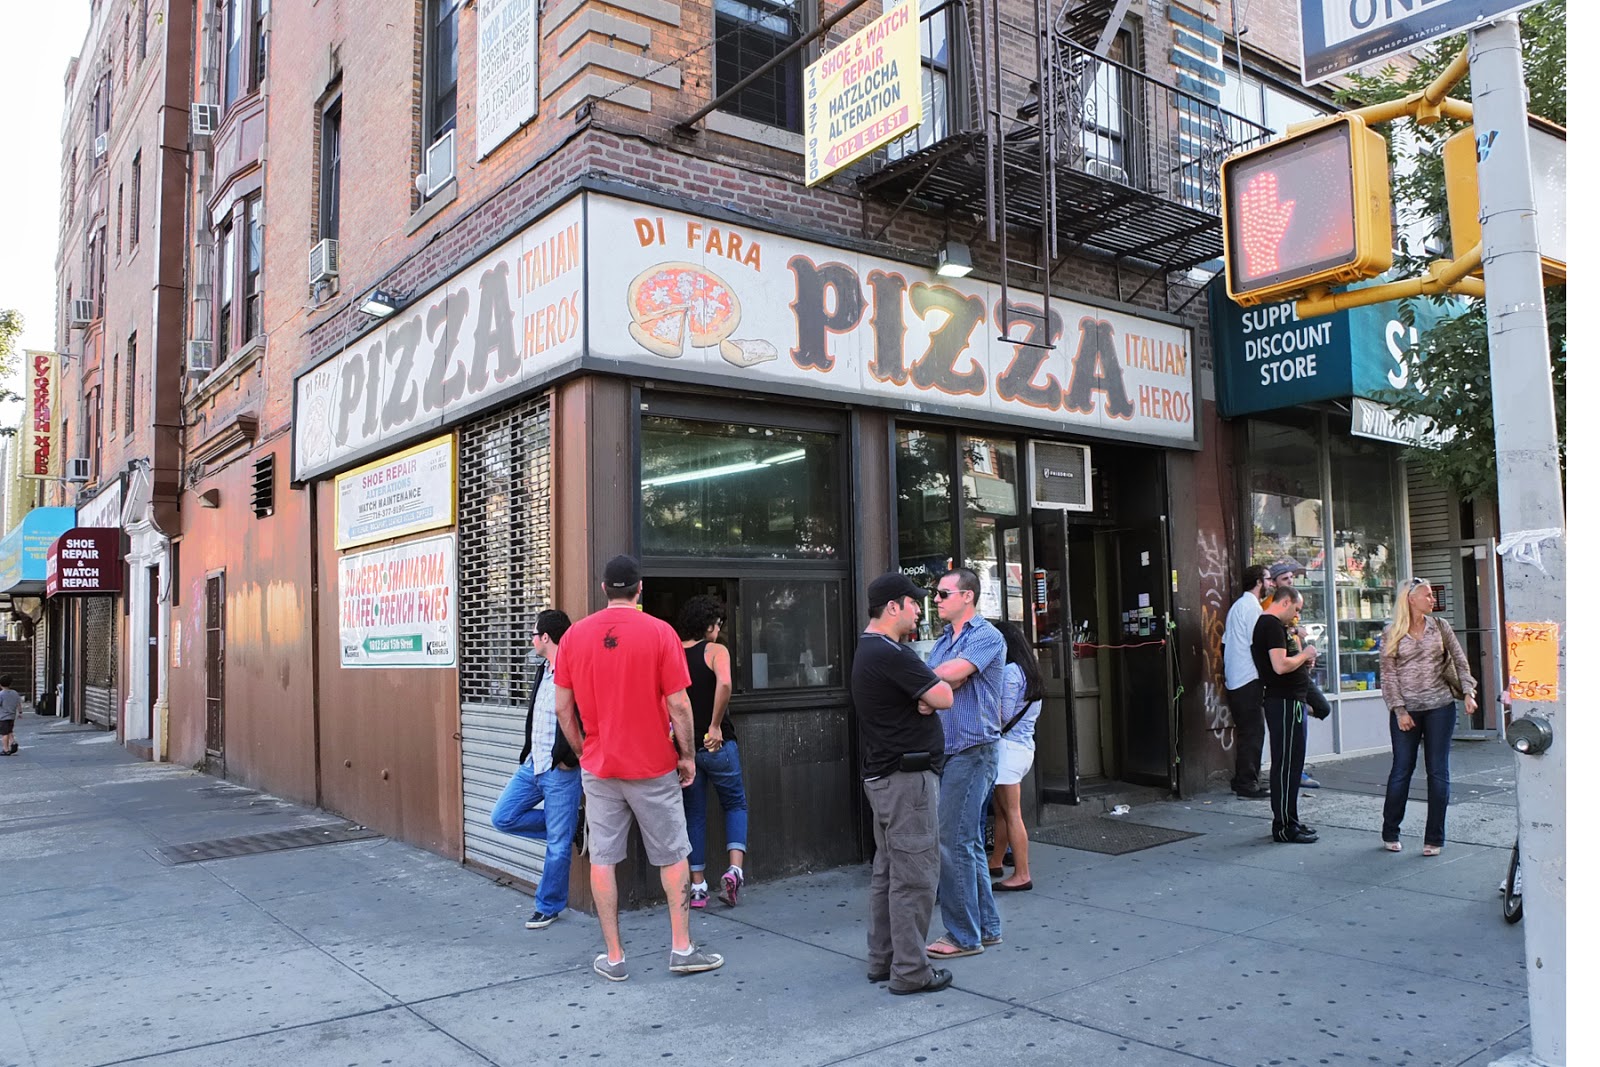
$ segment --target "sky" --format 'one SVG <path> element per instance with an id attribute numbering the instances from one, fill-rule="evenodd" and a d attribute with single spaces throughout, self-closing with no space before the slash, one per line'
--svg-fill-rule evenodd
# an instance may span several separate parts
<path id="1" fill-rule="evenodd" d="M 13 3 L 8 2 L 6 32 L 0 35 L 0 101 L 5 101 L 11 142 L 6 153 L 8 165 L 0 168 L 0 204 L 4 213 L 0 228 L 0 308 L 17 308 L 25 319 L 20 348 L 54 349 L 55 272 L 60 200 L 60 130 L 64 97 L 64 76 L 68 62 L 78 52 L 88 28 L 89 0 L 53 0 L 47 3 Z M 15 415 L 14 405 L 10 411 L 0 408 L 0 420 L 10 422 Z M 11 385 L 20 391 L 20 381 Z"/>

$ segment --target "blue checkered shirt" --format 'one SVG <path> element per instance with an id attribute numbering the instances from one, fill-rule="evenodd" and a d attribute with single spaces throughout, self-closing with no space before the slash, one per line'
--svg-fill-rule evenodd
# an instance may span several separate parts
<path id="1" fill-rule="evenodd" d="M 550 662 L 544 667 L 542 680 L 534 699 L 531 736 L 531 748 L 527 761 L 535 774 L 544 774 L 552 769 L 552 753 L 559 727 L 556 711 L 556 689 L 554 663 Z"/>
<path id="2" fill-rule="evenodd" d="M 959 638 L 948 625 L 936 642 L 928 657 L 929 667 L 936 667 L 951 660 L 960 659 L 971 663 L 978 669 L 964 684 L 955 690 L 953 707 L 939 712 L 944 731 L 946 756 L 953 755 L 977 745 L 997 741 L 1002 733 L 1001 701 L 1007 641 L 998 629 L 980 616 L 976 616 L 963 627 Z"/>

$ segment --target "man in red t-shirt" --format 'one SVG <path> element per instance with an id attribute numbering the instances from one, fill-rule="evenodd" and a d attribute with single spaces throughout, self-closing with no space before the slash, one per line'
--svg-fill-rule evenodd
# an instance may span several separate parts
<path id="1" fill-rule="evenodd" d="M 693 781 L 696 769 L 692 710 L 686 691 L 690 679 L 682 645 L 673 627 L 640 611 L 641 572 L 637 560 L 623 554 L 607 562 L 602 583 L 609 605 L 571 626 L 563 639 L 555 676 L 556 709 L 560 727 L 580 760 L 587 810 L 591 886 L 607 949 L 593 961 L 594 970 L 611 981 L 623 981 L 628 975 L 620 934 L 615 866 L 626 858 L 629 831 L 637 819 L 650 863 L 658 867 L 668 902 L 673 944 L 668 968 L 678 975 L 713 970 L 723 965 L 722 956 L 700 950 L 689 937 L 689 844 L 681 790 Z M 582 729 L 575 710 L 583 707 Z"/>

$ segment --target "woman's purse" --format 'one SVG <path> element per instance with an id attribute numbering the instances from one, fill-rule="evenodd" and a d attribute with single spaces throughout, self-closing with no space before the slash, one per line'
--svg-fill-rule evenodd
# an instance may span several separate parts
<path id="1" fill-rule="evenodd" d="M 1464 700 L 1466 695 L 1455 659 L 1454 652 L 1460 649 L 1452 628 L 1446 623 L 1435 619 L 1436 624 L 1440 626 L 1444 649 L 1444 664 L 1442 674 L 1443 680 L 1456 700 Z"/>

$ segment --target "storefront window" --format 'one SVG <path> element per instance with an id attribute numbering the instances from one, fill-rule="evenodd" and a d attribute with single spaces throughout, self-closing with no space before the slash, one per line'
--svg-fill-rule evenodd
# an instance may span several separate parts
<path id="1" fill-rule="evenodd" d="M 962 501 L 965 565 L 979 575 L 982 585 L 978 608 L 980 614 L 992 620 L 1008 618 L 1021 622 L 1023 597 L 1020 534 L 1015 520 L 1018 513 L 1018 468 L 1015 442 L 964 436 L 960 438 L 962 462 Z"/>
<path id="2" fill-rule="evenodd" d="M 896 464 L 896 482 L 898 497 L 899 569 L 920 584 L 930 586 L 948 569 L 955 554 L 953 518 L 954 503 L 951 482 L 953 434 L 901 428 L 897 433 Z"/>
<path id="3" fill-rule="evenodd" d="M 1377 443 L 1334 434 L 1329 444 L 1332 481 L 1333 556 L 1340 692 L 1377 690 L 1381 634 L 1393 610 L 1396 584 L 1403 576 L 1398 573 L 1395 471 L 1391 450 Z"/>
<path id="4" fill-rule="evenodd" d="M 834 559 L 842 557 L 837 441 L 829 434 L 648 416 L 642 420 L 641 501 L 644 551 L 647 555 L 776 559 Z"/>
<path id="5" fill-rule="evenodd" d="M 832 580 L 747 580 L 742 583 L 741 597 L 749 616 L 749 688 L 753 690 L 785 688 L 838 687 L 843 685 L 840 595 L 839 582 Z"/>
<path id="6" fill-rule="evenodd" d="M 1257 419 L 1249 423 L 1251 544 L 1250 563 L 1266 565 L 1290 559 L 1305 569 L 1305 576 L 1296 581 L 1305 599 L 1300 618 L 1309 640 L 1323 652 L 1313 673 L 1324 690 L 1331 658 L 1327 656 L 1329 621 L 1327 598 L 1327 558 L 1324 544 L 1320 449 L 1314 421 L 1280 422 Z"/>

